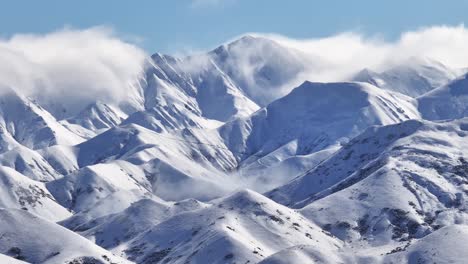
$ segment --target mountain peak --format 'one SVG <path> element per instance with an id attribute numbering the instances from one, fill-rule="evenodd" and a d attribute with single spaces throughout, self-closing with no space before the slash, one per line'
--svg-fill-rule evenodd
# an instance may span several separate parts
<path id="1" fill-rule="evenodd" d="M 273 48 L 277 48 L 286 49 L 275 41 L 269 38 L 261 36 L 251 34 L 247 34 L 233 40 L 227 43 L 225 43 L 213 50 L 209 53 L 216 54 L 219 56 L 224 54 L 232 50 L 245 49 L 252 49 L 256 47 L 260 47 L 264 48 L 266 47 Z"/>
<path id="2" fill-rule="evenodd" d="M 274 41 L 270 39 L 265 37 L 251 34 L 247 34 L 245 35 L 244 35 L 231 42 L 230 43 L 229 45 L 237 44 L 241 44 L 240 43 L 248 45 L 249 44 L 253 44 L 256 42 L 272 42 Z"/>

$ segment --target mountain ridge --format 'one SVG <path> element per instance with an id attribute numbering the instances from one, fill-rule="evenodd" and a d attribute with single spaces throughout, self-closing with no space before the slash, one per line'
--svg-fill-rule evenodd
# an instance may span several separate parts
<path id="1" fill-rule="evenodd" d="M 24 96 L 19 87 L 0 89 L 0 262 L 15 263 L 164 263 L 423 263 L 430 261 L 463 263 L 468 221 L 468 96 L 467 75 L 430 59 L 411 58 L 394 64 L 379 73 L 365 68 L 349 81 L 317 82 L 309 71 L 318 63 L 304 53 L 272 38 L 248 34 L 207 52 L 180 57 L 155 53 L 145 61 L 140 74 L 126 86 L 127 96 L 118 101 L 97 99 L 68 105 L 46 95 Z"/>

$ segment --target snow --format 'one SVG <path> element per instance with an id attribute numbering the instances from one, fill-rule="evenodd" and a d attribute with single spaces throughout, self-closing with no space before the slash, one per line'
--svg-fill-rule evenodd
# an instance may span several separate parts
<path id="1" fill-rule="evenodd" d="M 75 260 L 80 263 L 78 260 L 99 261 L 103 263 L 130 263 L 127 261 L 115 256 L 111 253 L 95 245 L 88 240 L 52 222 L 40 218 L 22 210 L 6 209 L 0 209 L 0 232 L 2 235 L 0 242 L 0 253 L 7 255 L 33 263 L 67 263 Z"/>
<path id="2" fill-rule="evenodd" d="M 431 120 L 452 119 L 456 119 L 468 116 L 468 109 L 467 105 L 468 99 L 468 73 L 450 83 L 444 86 L 427 93 L 418 98 L 419 109 L 422 115 L 426 119 Z"/>
<path id="3" fill-rule="evenodd" d="M 96 217 L 89 221 L 77 224 L 75 216 L 61 223 L 64 226 L 78 232 L 83 236 L 93 241 L 100 246 L 110 250 L 115 250 L 121 245 L 127 242 L 156 225 L 173 216 L 186 211 L 191 211 L 210 206 L 193 199 L 172 203 L 165 202 L 159 199 L 153 198 L 146 198 L 134 202 L 124 210 L 113 214 L 107 214 L 101 217 Z"/>
<path id="4" fill-rule="evenodd" d="M 111 129 L 84 143 L 77 146 L 76 164 L 80 167 L 107 162 L 109 163 L 116 159 L 126 161 L 138 167 L 138 174 L 142 177 L 146 177 L 152 186 L 151 190 L 163 198 L 171 200 L 177 198 L 187 198 L 192 197 L 205 200 L 223 194 L 225 189 L 221 183 L 220 179 L 226 179 L 227 175 L 219 171 L 215 166 L 232 167 L 233 159 L 226 150 L 220 150 L 213 146 L 204 144 L 198 149 L 193 148 L 199 144 L 188 136 L 186 140 L 183 135 L 159 134 L 137 125 L 132 124 Z M 219 156 L 224 159 L 212 163 L 210 160 L 214 160 L 213 156 Z M 186 189 L 185 193 L 175 192 L 175 190 Z M 209 192 L 200 192 L 200 190 L 209 190 Z M 68 163 L 76 163 L 72 161 Z"/>
<path id="5" fill-rule="evenodd" d="M 67 119 L 69 123 L 77 124 L 84 128 L 88 129 L 92 131 L 98 131 L 107 129 L 115 126 L 121 123 L 125 119 L 127 118 L 127 115 L 118 108 L 101 102 L 97 102 L 90 105 L 79 113 L 78 115 L 72 118 Z"/>
<path id="6" fill-rule="evenodd" d="M 466 164 L 464 151 L 467 147 L 465 126 L 468 119 L 463 119 L 455 121 L 435 123 L 411 120 L 395 125 L 371 128 L 353 140 L 339 151 L 307 174 L 283 186 L 266 194 L 274 200 L 299 209 L 307 217 L 339 238 L 360 248 L 389 246 L 396 241 L 411 241 L 425 236 L 444 226 L 450 226 L 456 224 L 466 224 L 466 190 L 468 182 L 466 178 Z"/>
<path id="7" fill-rule="evenodd" d="M 308 221 L 301 215 L 286 207 L 277 204 L 257 193 L 248 190 L 244 190 L 217 201 L 210 207 L 179 214 L 144 232 L 119 249 L 131 260 L 141 263 L 150 263 L 158 261 L 171 261 L 175 263 L 184 263 L 188 261 L 199 263 L 226 263 L 226 261 L 244 262 L 249 261 L 255 263 L 283 248 L 299 243 L 333 248 L 340 247 L 341 243 L 334 238 L 324 233 L 314 224 Z"/>
<path id="8" fill-rule="evenodd" d="M 295 82 L 306 69 L 309 62 L 306 60 L 309 56 L 297 50 L 282 45 L 273 40 L 259 36 L 245 35 L 237 40 L 219 47 L 208 53 L 208 58 L 214 61 L 233 81 L 241 90 L 244 93 L 256 103 L 261 106 L 265 106 L 290 92 L 292 87 L 283 87 Z"/>
<path id="9" fill-rule="evenodd" d="M 44 182 L 51 181 L 61 176 L 39 153 L 24 146 L 19 145 L 11 150 L 10 150 L 0 154 L 0 161 L 1 165 L 15 169 L 18 172 L 24 175 L 29 177 L 34 180 Z"/>
<path id="10" fill-rule="evenodd" d="M 413 57 L 401 63 L 379 73 L 366 69 L 362 70 L 351 79 L 354 81 L 363 82 L 367 82 L 383 89 L 398 92 L 413 97 L 417 97 L 432 90 L 448 83 L 456 78 L 460 73 L 460 71 L 448 67 L 439 62 L 426 58 L 421 58 Z"/>
<path id="11" fill-rule="evenodd" d="M 49 192 L 42 183 L 32 180 L 10 168 L 6 167 L 0 166 L 0 187 L 2 191 L 0 198 L 0 208 L 12 208 L 25 210 L 49 220 L 54 221 L 58 221 L 68 217 L 72 214 L 58 204 L 53 196 Z"/>
<path id="12" fill-rule="evenodd" d="M 365 251 L 357 254 L 351 254 L 346 250 L 341 250 L 318 249 L 315 247 L 303 245 L 292 247 L 277 253 L 267 258 L 259 263 L 266 264 L 307 263 L 464 263 L 467 257 L 464 248 L 464 244 L 467 238 L 468 225 L 453 225 L 453 226 L 445 227 L 421 239 L 416 240 L 410 243 L 406 243 L 388 252 L 377 254 L 367 255 Z"/>
<path id="13" fill-rule="evenodd" d="M 100 164 L 84 167 L 60 179 L 47 183 L 47 188 L 61 203 L 61 204 L 69 209 L 77 212 L 91 208 L 100 200 L 118 191 L 125 192 L 129 192 L 136 191 L 141 198 L 147 193 L 151 191 L 150 186 L 147 180 L 141 172 L 139 173 L 138 168 L 130 167 L 130 170 L 124 170 L 125 166 L 119 166 L 112 164 Z"/>
<path id="14" fill-rule="evenodd" d="M 464 249 L 464 246 L 468 237 L 468 226 L 464 225 L 452 225 L 441 229 L 411 244 L 404 252 L 400 252 L 389 255 L 383 260 L 387 262 L 394 262 L 422 263 L 426 262 L 445 263 L 463 263 L 468 258 L 467 253 Z"/>
<path id="15" fill-rule="evenodd" d="M 413 58 L 378 72 L 366 69 L 357 74 L 351 82 L 318 83 L 301 79 L 311 64 L 300 51 L 287 47 L 267 38 L 247 35 L 208 52 L 179 58 L 157 53 L 147 59 L 138 78 L 128 85 L 127 98 L 118 103 L 96 101 L 81 109 L 42 96 L 26 97 L 12 87 L 0 94 L 0 263 L 132 263 L 423 263 L 433 261 L 440 263 L 463 263 L 467 257 L 465 253 L 468 219 L 468 147 L 467 74 L 457 77 L 461 73 L 430 59 Z"/>
<path id="16" fill-rule="evenodd" d="M 244 153 L 236 157 L 241 160 L 253 154 L 263 156 L 293 140 L 298 140 L 298 147 L 295 154 L 307 154 L 322 150 L 340 142 L 345 142 L 358 134 L 371 125 L 383 125 L 395 123 L 410 119 L 419 117 L 414 100 L 403 95 L 384 91 L 370 84 L 358 83 L 317 83 L 305 82 L 286 96 L 261 109 L 248 118 L 239 119 L 222 126 L 219 130 L 227 146 L 236 153 Z"/>
<path id="17" fill-rule="evenodd" d="M 149 98 L 145 101 L 145 108 L 150 109 L 156 107 L 162 116 L 167 110 L 173 113 L 178 113 L 180 117 L 191 119 L 196 123 L 204 118 L 221 121 L 225 121 L 229 119 L 244 115 L 247 115 L 258 109 L 258 106 L 243 93 L 233 82 L 214 62 L 209 59 L 198 66 L 196 71 L 186 65 L 194 63 L 193 58 L 177 59 L 166 55 L 154 54 L 148 68 L 145 84 L 145 98 Z M 178 117 L 173 115 L 167 115 L 166 117 Z M 205 57 L 199 59 L 205 61 Z"/>
<path id="18" fill-rule="evenodd" d="M 53 116 L 40 106 L 11 90 L 7 90 L 2 96 L 0 100 L 0 127 L 3 133 L 7 133 L 19 143 L 29 148 L 36 149 L 57 144 L 66 145 L 74 145 L 84 140 L 60 124 Z"/>
<path id="19" fill-rule="evenodd" d="M 23 264 L 28 263 L 14 258 L 12 257 L 7 256 L 3 254 L 0 254 L 0 261 L 1 263 L 12 264 Z"/>

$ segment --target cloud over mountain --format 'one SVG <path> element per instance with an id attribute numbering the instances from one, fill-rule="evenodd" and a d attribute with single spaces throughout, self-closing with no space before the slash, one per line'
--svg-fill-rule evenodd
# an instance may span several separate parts
<path id="1" fill-rule="evenodd" d="M 138 47 L 119 38 L 111 29 L 104 27 L 94 27 L 80 30 L 66 28 L 58 31 L 41 35 L 37 34 L 17 34 L 8 39 L 0 40 L 0 58 L 2 62 L 0 66 L 0 86 L 9 87 L 30 96 L 46 96 L 50 98 L 59 98 L 65 104 L 82 106 L 96 99 L 115 102 L 120 100 L 125 96 L 128 85 L 141 70 L 141 66 L 146 53 Z"/>
<path id="2" fill-rule="evenodd" d="M 398 39 L 393 41 L 386 40 L 381 36 L 370 36 L 357 32 L 352 31 L 344 32 L 324 38 L 304 39 L 295 39 L 276 34 L 260 33 L 250 33 L 251 35 L 269 38 L 285 46 L 298 50 L 307 54 L 310 61 L 307 78 L 316 81 L 334 81 L 345 78 L 364 68 L 373 68 L 377 70 L 384 70 L 392 66 L 406 61 L 414 57 L 426 57 L 439 61 L 448 66 L 456 68 L 464 68 L 468 59 L 468 52 L 465 47 L 468 42 L 468 30 L 463 24 L 458 26 L 432 26 L 402 33 Z"/>
<path id="3" fill-rule="evenodd" d="M 49 101 L 59 101 L 72 111 L 77 111 L 96 99 L 106 102 L 117 103 L 126 97 L 129 85 L 141 71 L 147 53 L 135 44 L 122 40 L 112 29 L 105 27 L 93 27 L 86 29 L 72 29 L 68 28 L 45 34 L 18 34 L 6 39 L 0 39 L 0 59 L 4 62 L 0 66 L 0 86 L 12 88 L 28 96 L 32 96 L 36 98 L 47 97 Z M 301 64 L 295 77 L 286 83 L 280 82 L 284 89 L 278 89 L 282 96 L 305 80 L 320 81 L 340 81 L 347 80 L 357 72 L 364 68 L 370 68 L 376 70 L 384 70 L 396 64 L 402 63 L 413 57 L 428 57 L 455 68 L 464 68 L 468 59 L 468 52 L 463 44 L 468 43 L 468 31 L 464 25 L 455 27 L 445 26 L 433 26 L 403 33 L 398 40 L 389 41 L 377 36 L 368 36 L 350 31 L 323 38 L 311 39 L 294 39 L 275 34 L 254 33 L 248 34 L 269 39 L 288 49 L 288 56 Z M 262 67 L 262 61 L 276 61 L 279 53 L 265 50 L 264 42 L 253 41 L 246 48 L 230 49 L 231 60 L 236 62 L 235 69 L 242 74 L 242 78 L 247 81 L 256 78 L 255 72 Z M 206 56 L 200 55 L 185 61 L 184 67 L 198 69 L 207 63 Z M 254 59 L 261 56 L 262 60 Z"/>

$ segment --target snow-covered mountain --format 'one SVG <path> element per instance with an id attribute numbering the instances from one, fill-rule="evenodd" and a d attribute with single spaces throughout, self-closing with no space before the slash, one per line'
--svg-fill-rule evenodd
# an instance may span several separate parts
<path id="1" fill-rule="evenodd" d="M 168 261 L 179 263 L 193 262 L 198 263 L 209 263 L 244 262 L 256 263 L 274 252 L 295 244 L 304 244 L 311 245 L 325 249 L 341 247 L 341 242 L 325 233 L 318 227 L 293 210 L 275 203 L 261 195 L 251 191 L 246 190 L 231 195 L 214 203 L 209 207 L 179 214 L 147 230 L 114 252 L 123 252 L 128 259 L 141 263 L 154 263 Z"/>
<path id="2" fill-rule="evenodd" d="M 72 118 L 69 118 L 67 121 L 72 124 L 78 125 L 84 128 L 92 131 L 96 131 L 105 130 L 109 128 L 113 127 L 119 124 L 129 116 L 120 110 L 120 109 L 115 107 L 98 101 L 90 105 L 84 109 L 77 115 Z"/>
<path id="3" fill-rule="evenodd" d="M 468 217 L 466 213 L 467 202 L 467 165 L 465 149 L 468 147 L 466 142 L 468 119 L 439 123 L 412 120 L 394 125 L 370 128 L 365 132 L 354 139 L 331 157 L 306 174 L 267 194 L 274 200 L 294 208 L 300 208 L 304 215 L 338 237 L 347 241 L 361 241 L 365 239 L 365 243 L 374 246 L 385 245 L 394 240 L 401 241 L 411 241 L 416 238 L 420 238 L 444 226 L 467 223 Z"/>
<path id="4" fill-rule="evenodd" d="M 289 84 L 305 71 L 307 66 L 309 56 L 305 55 L 300 51 L 284 46 L 273 40 L 263 37 L 246 35 L 228 44 L 225 44 L 208 53 L 208 57 L 216 63 L 233 81 L 245 94 L 260 106 L 264 106 L 286 94 L 290 91 L 291 87 L 283 87 Z"/>
<path id="5" fill-rule="evenodd" d="M 345 250 L 339 251 L 322 251 L 313 246 L 297 246 L 286 249 L 271 256 L 260 262 L 262 264 L 306 263 L 406 263 L 464 263 L 467 256 L 463 243 L 467 240 L 467 225 L 454 225 L 440 229 L 425 237 L 397 247 L 390 251 L 385 251 L 385 249 L 380 249 L 381 253 L 376 253 L 380 251 L 374 248 L 372 251 L 363 251 L 358 253 Z"/>
<path id="6" fill-rule="evenodd" d="M 109 214 L 88 221 L 76 215 L 60 223 L 70 229 L 78 232 L 82 235 L 92 240 L 97 244 L 109 250 L 114 249 L 138 236 L 154 226 L 175 215 L 187 211 L 192 211 L 210 206 L 193 199 L 184 200 L 174 203 L 170 203 L 157 199 L 147 199 L 141 199 L 133 203 L 124 210 L 114 214 Z"/>
<path id="7" fill-rule="evenodd" d="M 1 186 L 2 192 L 0 202 L 2 208 L 8 208 L 23 209 L 21 210 L 32 212 L 46 219 L 53 221 L 59 221 L 71 216 L 70 212 L 58 204 L 56 200 L 46 188 L 44 184 L 30 179 L 27 177 L 10 168 L 1 166 L 0 169 Z"/>
<path id="8" fill-rule="evenodd" d="M 419 110 L 424 118 L 430 120 L 453 119 L 461 118 L 467 116 L 468 116 L 468 74 L 466 74 L 446 85 L 431 91 L 423 95 L 418 98 Z"/>
<path id="9" fill-rule="evenodd" d="M 305 82 L 283 98 L 277 100 L 247 118 L 241 118 L 228 123 L 219 129 L 222 136 L 227 143 L 228 147 L 238 153 L 246 153 L 237 157 L 239 159 L 244 159 L 250 155 L 254 154 L 263 156 L 294 140 L 298 141 L 298 147 L 295 154 L 307 154 L 318 151 L 337 143 L 346 141 L 355 136 L 369 126 L 391 124 L 419 117 L 414 100 L 400 94 L 384 91 L 372 85 L 361 83 L 317 83 Z"/>
<path id="10" fill-rule="evenodd" d="M 13 140 L 31 149 L 36 149 L 58 144 L 61 145 L 71 145 L 79 143 L 83 141 L 83 139 L 59 123 L 52 115 L 39 105 L 10 89 L 2 89 L 2 95 L 0 99 L 0 127 L 5 138 L 12 137 L 3 141 L 1 153 L 15 146 L 11 142 Z M 12 146 L 8 146 L 7 143 L 12 144 Z"/>
<path id="11" fill-rule="evenodd" d="M 354 81 L 370 83 L 380 88 L 397 92 L 413 97 L 419 96 L 441 86 L 446 84 L 456 78 L 461 72 L 460 70 L 452 69 L 439 62 L 426 58 L 421 58 L 413 57 L 407 60 L 381 72 L 376 72 L 369 69 L 365 69 L 356 74 L 353 78 Z"/>
<path id="12" fill-rule="evenodd" d="M 8 209 L 0 209 L 0 231 L 2 235 L 0 242 L 0 252 L 5 255 L 31 263 L 132 263 L 124 259 L 120 258 L 69 230 L 55 223 L 48 221 L 22 210 Z"/>
<path id="13" fill-rule="evenodd" d="M 285 182 L 326 158 L 343 144 L 370 126 L 396 123 L 413 118 L 419 118 L 419 114 L 416 108 L 416 103 L 412 98 L 399 94 L 383 90 L 369 84 L 359 83 L 317 83 L 305 82 L 290 93 L 268 105 L 247 118 L 241 118 L 227 123 L 218 129 L 224 143 L 240 164 L 240 173 L 253 182 L 251 187 L 263 191 Z"/>
<path id="14" fill-rule="evenodd" d="M 156 53 L 147 59 L 138 78 L 128 84 L 127 96 L 120 101 L 91 100 L 90 104 L 62 104 L 45 95 L 25 96 L 16 87 L 0 88 L 0 263 L 405 263 L 463 263 L 468 226 L 468 88 L 467 75 L 429 59 L 410 58 L 379 73 L 366 70 L 356 74 L 351 82 L 320 83 L 304 79 L 314 61 L 302 52 L 265 37 L 247 35 L 210 51 L 180 58 Z"/>

